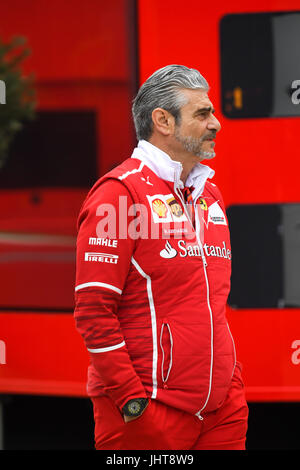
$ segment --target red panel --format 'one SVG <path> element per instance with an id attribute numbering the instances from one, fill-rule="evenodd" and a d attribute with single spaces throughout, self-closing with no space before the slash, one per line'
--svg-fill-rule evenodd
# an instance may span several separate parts
<path id="1" fill-rule="evenodd" d="M 228 307 L 227 316 L 235 342 L 238 356 L 244 367 L 243 374 L 246 385 L 246 393 L 248 401 L 300 401 L 300 383 L 299 379 L 300 357 L 299 322 L 299 309 L 232 310 Z"/>
<path id="2" fill-rule="evenodd" d="M 140 73 L 142 82 L 157 69 L 168 64 L 177 63 L 198 69 L 207 79 L 211 87 L 210 96 L 216 109 L 216 115 L 223 127 L 218 135 L 216 148 L 217 156 L 210 164 L 216 171 L 215 181 L 222 189 L 226 205 L 240 202 L 244 203 L 298 201 L 299 197 L 297 178 L 300 162 L 294 147 L 295 137 L 299 132 L 299 118 L 287 118 L 231 120 L 224 117 L 221 112 L 220 58 L 219 53 L 219 22 L 224 15 L 231 13 L 297 10 L 300 4 L 295 0 L 271 2 L 264 0 L 243 3 L 231 0 L 217 7 L 214 3 L 204 5 L 196 0 L 191 0 L 188 4 L 188 8 L 183 8 L 182 2 L 176 0 L 156 1 L 139 0 Z"/>
<path id="3" fill-rule="evenodd" d="M 87 356 L 82 339 L 76 332 L 72 314 L 26 313 L 26 309 L 43 307 L 47 311 L 70 311 L 73 307 L 74 299 L 76 222 L 80 207 L 89 188 L 81 189 L 63 188 L 41 188 L 24 190 L 0 191 L 0 306 L 11 307 L 10 312 L 0 312 L 0 391 L 7 393 L 43 393 L 47 394 L 84 395 L 87 369 Z M 25 36 L 32 54 L 22 63 L 23 74 L 35 73 L 35 85 L 37 93 L 38 110 L 94 110 L 97 114 L 98 174 L 95 179 L 131 155 L 135 139 L 131 117 L 132 84 L 135 79 L 131 69 L 135 51 L 131 44 L 132 27 L 130 23 L 130 12 L 128 0 L 88 0 L 83 3 L 76 0 L 70 2 L 38 0 L 12 0 L 1 5 L 1 38 L 5 41 L 15 36 Z M 41 202 L 35 205 L 30 202 L 33 195 L 38 195 Z M 3 348 L 6 348 L 6 361 L 3 365 Z M 13 313 L 12 309 L 17 307 L 19 312 L 24 309 L 22 313 Z"/>
<path id="4" fill-rule="evenodd" d="M 100 0 L 87 0 L 84 4 L 78 0 L 69 2 L 38 0 L 19 1 L 12 0 L 1 5 L 1 16 L 6 19 L 1 23 L 1 36 L 5 39 L 21 34 L 27 37 L 32 54 L 24 63 L 24 73 L 36 72 L 38 99 L 40 109 L 95 109 L 98 113 L 99 174 L 102 174 L 129 155 L 134 141 L 130 116 L 129 55 L 132 51 L 128 41 L 126 0 L 121 0 L 108 3 Z M 222 5 L 200 3 L 196 0 L 190 0 L 185 8 L 180 0 L 139 0 L 139 25 L 140 75 L 142 81 L 158 68 L 171 63 L 180 63 L 199 69 L 208 80 L 211 87 L 210 95 L 223 128 L 217 139 L 217 156 L 211 165 L 216 171 L 215 181 L 221 188 L 226 204 L 243 203 L 299 201 L 298 178 L 300 163 L 295 147 L 295 135 L 299 135 L 299 118 L 230 120 L 221 115 L 220 100 L 219 21 L 224 14 L 233 13 L 299 9 L 298 1 L 254 1 L 248 3 L 230 0 Z M 23 314 L 3 312 L 0 316 L 0 391 L 4 393 L 37 393 L 84 396 L 88 358 L 81 338 L 75 330 L 72 314 Z M 300 400 L 299 379 L 300 356 L 299 349 L 299 310 L 232 310 L 228 308 L 228 319 L 236 344 L 239 358 L 243 364 L 248 400 Z M 0 213 L 1 230 L 31 232 L 39 229 L 40 233 L 74 236 L 77 211 L 84 196 L 83 192 L 43 191 L 43 213 L 33 218 L 28 205 L 28 192 L 1 194 Z M 21 287 L 19 281 L 4 287 L 14 289 L 16 298 Z M 65 301 L 63 295 L 55 300 L 59 306 Z M 66 283 L 71 290 L 71 280 Z M 3 274 L 0 279 L 3 290 Z M 71 291 L 67 303 L 71 303 Z"/>
<path id="5" fill-rule="evenodd" d="M 178 0 L 153 1 L 139 0 L 139 14 L 140 74 L 142 82 L 158 68 L 174 63 L 181 64 L 198 69 L 206 78 L 210 85 L 210 97 L 216 109 L 216 117 L 221 121 L 222 129 L 217 137 L 216 149 L 217 157 L 208 164 L 216 170 L 215 182 L 221 189 L 226 205 L 249 203 L 299 202 L 299 183 L 300 161 L 295 140 L 300 130 L 300 118 L 246 119 L 227 119 L 221 113 L 220 54 L 219 22 L 225 14 L 240 13 L 299 10 L 299 2 L 294 0 L 279 0 L 271 2 L 267 0 L 244 2 L 233 0 L 217 4 L 200 2 L 192 0 L 184 7 L 182 2 Z M 237 346 L 238 356 L 244 366 L 243 373 L 249 400 L 300 400 L 300 384 L 299 380 L 300 362 L 295 344 L 300 338 L 299 332 L 300 314 L 299 309 L 287 310 L 232 310 L 228 307 L 228 319 Z"/>
<path id="6" fill-rule="evenodd" d="M 69 314 L 47 314 L 43 313 L 27 314 L 8 313 L 2 312 L 0 316 L 1 330 L 1 340 L 5 345 L 5 355 L 2 342 L 2 354 L 0 360 L 1 375 L 0 388 L 0 393 L 24 393 L 57 395 L 86 396 L 86 378 L 88 362 L 88 354 L 83 344 L 82 339 L 75 329 L 73 316 Z"/>
<path id="7" fill-rule="evenodd" d="M 119 80 L 127 80 L 129 72 L 128 49 L 123 47 L 125 22 L 128 11 L 126 0 L 116 0 L 109 2 L 102 0 L 87 0 L 83 2 L 79 0 L 66 1 L 54 0 L 50 2 L 46 0 L 28 0 L 24 2 L 20 0 L 12 0 L 8 2 L 1 2 L 1 15 L 2 19 L 1 26 L 1 38 L 8 39 L 18 34 L 27 37 L 32 53 L 24 65 L 24 72 L 35 72 L 38 80 L 58 79 L 97 78 Z"/>

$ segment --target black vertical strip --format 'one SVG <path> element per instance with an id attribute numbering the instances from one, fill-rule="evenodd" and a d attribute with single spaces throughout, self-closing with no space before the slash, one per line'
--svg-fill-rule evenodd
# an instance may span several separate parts
<path id="1" fill-rule="evenodd" d="M 232 261 L 231 291 L 228 300 L 230 306 L 237 309 L 247 308 L 251 309 L 262 308 L 277 308 L 282 306 L 283 292 L 283 255 L 282 240 L 279 228 L 282 224 L 280 205 L 274 204 L 260 204 L 254 205 L 246 204 L 227 207 L 227 213 L 231 235 Z"/>
<path id="2" fill-rule="evenodd" d="M 229 118 L 255 118 L 271 116 L 273 107 L 274 58 L 272 27 L 271 21 L 275 14 L 264 13 L 254 14 L 235 14 L 225 15 L 221 20 L 219 28 L 220 36 L 221 85 L 222 95 L 222 113 Z M 240 110 L 234 104 L 233 91 L 237 86 L 243 90 L 243 106 Z"/>
<path id="3" fill-rule="evenodd" d="M 139 40 L 138 17 L 138 0 L 127 0 L 128 9 L 127 7 L 128 14 L 127 16 L 128 38 L 128 46 L 129 50 L 128 53 L 130 69 L 130 75 L 129 79 L 130 83 L 130 93 L 133 100 L 137 93 L 140 85 L 139 60 Z M 133 145 L 135 146 L 137 142 L 133 124 Z"/>

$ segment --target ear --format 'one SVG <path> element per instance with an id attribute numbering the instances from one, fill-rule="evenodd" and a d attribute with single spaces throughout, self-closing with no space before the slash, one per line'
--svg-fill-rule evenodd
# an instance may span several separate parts
<path id="1" fill-rule="evenodd" d="M 173 116 L 167 111 L 162 108 L 155 108 L 152 113 L 152 115 L 153 127 L 160 133 L 166 136 L 170 135 L 173 131 L 175 123 L 175 120 Z"/>

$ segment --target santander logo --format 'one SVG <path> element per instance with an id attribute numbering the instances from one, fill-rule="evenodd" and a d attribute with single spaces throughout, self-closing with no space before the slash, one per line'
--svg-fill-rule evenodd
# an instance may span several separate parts
<path id="1" fill-rule="evenodd" d="M 193 256 L 197 256 L 201 257 L 201 251 L 199 245 L 189 245 L 186 241 L 182 240 L 178 240 L 178 249 L 173 248 L 168 240 L 166 243 L 164 249 L 160 251 L 160 256 L 165 259 L 170 259 L 174 258 L 178 255 L 181 257 Z M 231 260 L 231 250 L 226 247 L 225 241 L 224 240 L 222 246 L 217 246 L 205 244 L 203 246 L 204 251 L 206 256 L 208 257 L 212 256 L 226 259 Z"/>
<path id="2" fill-rule="evenodd" d="M 160 252 L 160 256 L 163 258 L 168 259 L 174 258 L 177 254 L 177 251 L 173 248 L 169 242 L 168 240 L 165 245 L 165 248 Z"/>

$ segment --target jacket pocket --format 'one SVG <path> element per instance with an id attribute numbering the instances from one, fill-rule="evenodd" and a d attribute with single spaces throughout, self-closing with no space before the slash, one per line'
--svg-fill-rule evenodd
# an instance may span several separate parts
<path id="1" fill-rule="evenodd" d="M 234 340 L 230 330 L 228 322 L 227 321 L 227 326 L 229 334 L 231 338 L 233 349 L 233 360 L 234 364 L 233 366 L 231 378 L 233 377 L 237 363 L 236 356 L 236 350 Z"/>
<path id="2" fill-rule="evenodd" d="M 161 371 L 162 383 L 165 384 L 169 377 L 172 368 L 173 358 L 173 339 L 170 326 L 167 321 L 163 321 L 161 328 L 160 337 L 160 345 L 162 353 Z"/>

